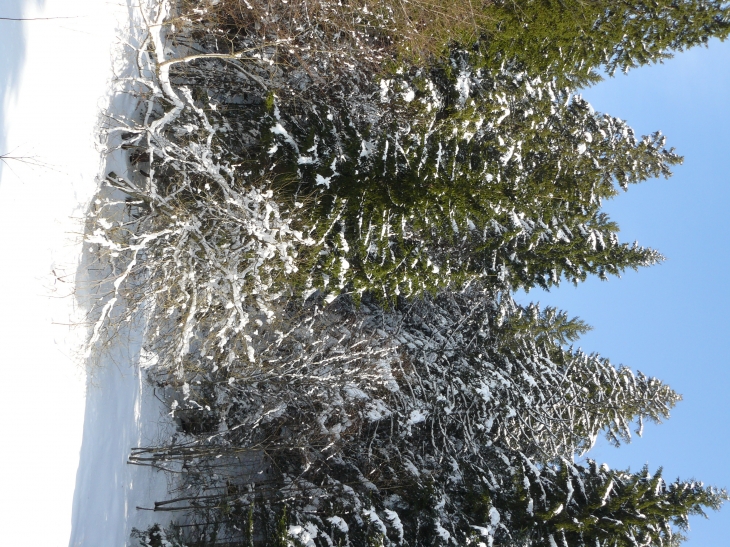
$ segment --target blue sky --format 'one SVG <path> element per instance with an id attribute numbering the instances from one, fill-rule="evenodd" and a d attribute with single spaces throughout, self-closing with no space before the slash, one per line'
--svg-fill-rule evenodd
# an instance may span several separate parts
<path id="1" fill-rule="evenodd" d="M 627 120 L 639 135 L 661 130 L 685 160 L 671 179 L 646 181 L 604 205 L 610 216 L 620 224 L 622 239 L 659 249 L 667 258 L 666 263 L 603 282 L 593 279 L 575 288 L 569 284 L 548 293 L 533 291 L 525 298 L 561 308 L 595 326 L 578 343 L 582 348 L 663 380 L 684 396 L 664 425 L 645 427 L 644 436 L 618 450 L 601 441 L 588 456 L 617 468 L 639 469 L 647 462 L 652 471 L 663 465 L 665 479 L 693 477 L 718 486 L 730 487 L 730 318 L 730 287 L 727 282 L 730 272 L 730 175 L 730 44 L 713 41 L 708 48 L 697 48 L 676 55 L 662 65 L 644 67 L 605 81 L 582 92 L 595 109 Z M 689 546 L 728 546 L 730 506 L 718 513 L 710 513 L 710 520 L 692 519 Z"/>

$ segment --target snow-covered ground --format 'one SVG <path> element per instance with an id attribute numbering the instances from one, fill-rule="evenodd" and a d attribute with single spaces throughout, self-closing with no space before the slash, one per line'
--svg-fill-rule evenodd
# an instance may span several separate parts
<path id="1" fill-rule="evenodd" d="M 0 526 L 4 532 L 0 544 L 18 547 L 52 547 L 70 545 L 96 547 L 125 545 L 131 526 L 144 526 L 154 514 L 136 510 L 137 505 L 151 505 L 150 497 L 164 489 L 164 478 L 151 473 L 149 469 L 125 464 L 130 447 L 152 440 L 161 410 L 139 374 L 139 332 L 133 330 L 121 337 L 103 359 L 95 361 L 95 371 L 86 378 L 87 362 L 81 358 L 80 345 L 87 331 L 77 324 L 84 318 L 74 296 L 74 283 L 82 249 L 83 214 L 97 189 L 97 177 L 104 169 L 98 139 L 100 114 L 108 105 L 114 66 L 119 67 L 119 56 L 132 52 L 121 44 L 135 9 L 125 1 L 47 0 L 11 4 L 13 0 L 0 0 L 1 16 L 18 16 L 14 8 L 23 7 L 22 17 L 72 17 L 67 19 L 20 22 L 0 21 L 2 25 L 23 25 L 6 34 L 0 27 L 0 49 L 25 56 L 13 88 L 5 97 L 2 114 L 4 154 L 32 157 L 32 164 L 11 160 L 2 168 L 0 185 L 0 363 L 2 367 L 0 434 L 4 448 L 0 451 Z M 125 115 L 134 105 L 129 98 L 115 102 L 113 115 Z M 25 34 L 25 43 L 17 43 L 20 35 Z"/>

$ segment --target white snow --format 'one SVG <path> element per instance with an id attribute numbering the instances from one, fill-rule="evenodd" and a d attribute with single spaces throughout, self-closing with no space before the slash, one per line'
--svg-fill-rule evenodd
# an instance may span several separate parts
<path id="1" fill-rule="evenodd" d="M 296 142 L 293 138 L 281 124 L 282 123 L 278 123 L 270 130 L 273 134 L 282 136 L 285 142 L 291 146 L 299 156 L 299 148 Z M 269 151 L 270 154 L 274 152 Z"/>
<path id="2" fill-rule="evenodd" d="M 385 509 L 384 511 L 388 520 L 393 528 L 396 532 L 400 541 L 402 541 L 404 536 L 404 529 L 401 521 L 397 512 L 391 510 Z"/>
<path id="3" fill-rule="evenodd" d="M 5 49 L 2 27 L 22 24 L 27 37 L 26 54 L 18 85 L 3 105 L 3 132 L 6 137 L 6 153 L 34 158 L 35 165 L 9 161 L 0 173 L 0 343 L 4 376 L 0 393 L 5 411 L 0 419 L 0 434 L 4 441 L 0 462 L 2 544 L 17 547 L 57 547 L 71 545 L 123 547 L 131 526 L 143 526 L 154 514 L 135 510 L 136 505 L 149 505 L 150 495 L 157 495 L 164 485 L 146 469 L 125 464 L 130 447 L 149 441 L 159 416 L 152 397 L 142 386 L 138 363 L 139 349 L 133 342 L 139 333 L 130 332 L 131 344 L 123 338 L 97 366 L 87 385 L 81 345 L 87 331 L 78 325 L 83 319 L 73 294 L 81 250 L 82 217 L 96 190 L 101 158 L 97 139 L 99 113 L 108 103 L 109 82 L 112 75 L 112 54 L 120 45 L 118 30 L 128 27 L 131 9 L 127 2 L 90 2 L 83 0 L 46 0 L 39 9 L 36 2 L 23 2 L 23 17 L 74 17 L 70 19 L 20 22 L 0 21 L 0 47 Z M 130 99 L 126 104 L 117 104 L 115 114 L 123 116 L 129 113 Z"/>
<path id="4" fill-rule="evenodd" d="M 498 511 L 493 507 L 490 507 L 489 514 L 490 518 L 490 522 L 493 527 L 497 525 L 500 521 L 500 515 Z"/>
<path id="5" fill-rule="evenodd" d="M 436 532 L 446 543 L 449 543 L 451 536 L 450 532 L 444 528 L 443 527 L 440 522 L 436 522 L 435 524 Z"/>
<path id="6" fill-rule="evenodd" d="M 410 414 L 409 420 L 407 422 L 408 425 L 414 425 L 425 421 L 427 417 L 426 413 L 421 410 L 413 410 Z"/>
<path id="7" fill-rule="evenodd" d="M 314 524 L 308 523 L 303 527 L 294 525 L 288 527 L 288 536 L 295 538 L 305 547 L 315 547 L 314 539 L 317 538 L 319 531 Z"/>
<path id="8" fill-rule="evenodd" d="M 316 185 L 326 186 L 324 187 L 328 188 L 330 187 L 331 177 L 324 177 L 320 174 L 316 174 Z"/>
<path id="9" fill-rule="evenodd" d="M 387 534 L 387 529 L 385 525 L 378 515 L 373 507 L 369 508 L 371 509 L 363 510 L 362 513 L 371 524 L 383 535 Z"/>
<path id="10" fill-rule="evenodd" d="M 334 526 L 338 528 L 341 532 L 346 533 L 350 530 L 346 522 L 340 517 L 335 516 L 333 517 L 328 517 L 327 520 Z"/>
<path id="11" fill-rule="evenodd" d="M 471 74 L 467 72 L 462 70 L 457 78 L 457 81 L 455 86 L 457 91 L 459 94 L 459 105 L 464 106 L 470 94 L 471 88 Z"/>
<path id="12" fill-rule="evenodd" d="M 144 377 L 144 373 L 140 366 L 140 328 L 132 328 L 118 339 L 117 345 L 98 362 L 98 369 L 90 373 L 84 422 L 83 443 L 80 458 L 73 504 L 73 522 L 70 547 L 99 546 L 122 547 L 126 545 L 133 527 L 144 529 L 156 522 L 168 523 L 170 515 L 136 509 L 140 507 L 152 508 L 154 500 L 160 500 L 166 495 L 167 485 L 164 475 L 149 468 L 126 464 L 131 447 L 146 446 L 158 442 L 158 424 L 164 412 Z"/>

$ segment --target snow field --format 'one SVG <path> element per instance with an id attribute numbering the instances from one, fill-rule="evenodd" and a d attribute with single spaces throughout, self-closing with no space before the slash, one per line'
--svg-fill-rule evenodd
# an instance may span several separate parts
<path id="1" fill-rule="evenodd" d="M 135 9 L 130 2 L 91 2 L 80 0 L 48 0 L 40 7 L 26 3 L 23 18 L 66 17 L 70 19 L 5 23 L 25 26 L 27 40 L 25 61 L 19 83 L 4 106 L 3 132 L 7 135 L 5 154 L 33 157 L 32 164 L 9 161 L 0 174 L 0 339 L 3 378 L 0 389 L 4 410 L 0 425 L 4 448 L 0 453 L 0 483 L 4 494 L 0 503 L 0 524 L 3 530 L 2 544 L 17 547 L 55 547 L 70 544 L 98 547 L 125 545 L 138 505 L 144 505 L 144 495 L 160 484 L 151 482 L 143 470 L 125 464 L 129 448 L 148 437 L 157 423 L 152 394 L 144 391 L 138 367 L 138 332 L 133 331 L 96 364 L 96 372 L 86 381 L 81 345 L 86 335 L 83 312 L 73 296 L 82 248 L 83 216 L 97 189 L 97 177 L 100 173 L 99 115 L 109 104 L 110 81 L 120 66 L 119 55 L 130 54 L 130 48 L 120 48 L 120 36 L 125 36 Z M 125 116 L 134 106 L 129 97 L 114 102 L 112 116 Z M 154 421 L 144 425 L 141 418 L 149 409 Z"/>

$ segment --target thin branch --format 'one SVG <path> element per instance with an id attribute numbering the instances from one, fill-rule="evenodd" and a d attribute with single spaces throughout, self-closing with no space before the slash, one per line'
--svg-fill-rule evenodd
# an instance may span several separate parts
<path id="1" fill-rule="evenodd" d="M 0 17 L 0 20 L 11 21 L 35 21 L 46 20 L 69 19 L 74 19 L 82 16 L 60 16 L 58 17 L 50 17 L 28 18 L 20 18 Z"/>

